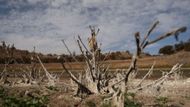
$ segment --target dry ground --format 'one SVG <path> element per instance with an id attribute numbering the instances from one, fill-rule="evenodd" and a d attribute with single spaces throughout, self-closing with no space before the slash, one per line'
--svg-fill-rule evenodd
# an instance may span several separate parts
<path id="1" fill-rule="evenodd" d="M 148 88 L 134 93 L 135 97 L 130 99 L 140 103 L 141 103 L 143 107 L 162 107 L 160 106 L 167 107 L 190 107 L 190 79 L 184 79 L 182 80 L 172 81 L 170 80 L 164 83 L 162 87 L 161 87 L 159 91 L 154 87 L 155 88 Z M 102 96 L 93 95 L 84 100 L 82 100 L 78 98 L 72 97 L 74 96 L 68 93 L 58 92 L 60 93 L 55 94 L 51 97 L 52 99 L 50 103 L 51 106 L 54 107 L 70 107 L 74 106 L 85 107 L 98 107 L 104 103 L 102 102 L 104 97 Z M 136 79 L 132 81 L 129 84 L 135 86 L 133 85 L 140 81 L 138 79 Z M 153 81 L 151 80 L 146 80 L 144 84 L 144 85 L 149 83 Z M 128 92 L 133 94 L 133 90 L 132 90 Z"/>
<path id="2" fill-rule="evenodd" d="M 170 80 L 164 83 L 160 89 L 159 91 L 154 87 L 149 88 L 136 92 L 135 93 L 129 88 L 129 93 L 134 93 L 134 95 L 134 99 L 129 96 L 129 99 L 142 104 L 143 107 L 190 107 L 190 79 L 184 79 L 182 80 L 172 81 Z M 103 101 L 105 97 L 106 96 L 102 96 L 94 95 L 88 97 L 84 100 L 73 96 L 73 90 L 71 90 L 63 85 L 63 83 L 67 83 L 69 82 L 64 80 L 57 86 L 56 90 L 43 87 L 33 86 L 23 86 L 11 87 L 5 86 L 5 88 L 8 93 L 8 95 L 12 95 L 20 97 L 21 96 L 31 95 L 35 96 L 44 95 L 48 95 L 49 97 L 49 107 L 99 107 L 104 104 Z M 134 87 L 140 80 L 138 79 L 134 79 L 136 80 L 130 81 L 130 87 Z M 151 80 L 145 80 L 144 85 L 149 83 L 153 81 Z"/>
<path id="3" fill-rule="evenodd" d="M 164 106 L 175 107 L 190 107 L 190 79 L 182 79 L 184 80 L 170 81 L 164 83 L 162 87 L 158 90 L 157 91 L 157 87 L 152 88 L 140 91 L 136 93 L 134 98 L 131 99 L 135 101 L 140 102 L 145 107 L 151 106 L 154 107 L 161 107 L 157 105 L 160 103 Z M 6 91 L 11 95 L 21 96 L 20 95 L 20 94 L 24 95 L 28 92 L 46 95 L 48 95 L 50 100 L 49 101 L 49 106 L 52 107 L 73 107 L 77 106 L 82 107 L 94 106 L 98 107 L 102 104 L 103 98 L 103 96 L 95 96 L 97 95 L 89 96 L 87 99 L 83 100 L 79 98 L 74 97 L 73 95 L 73 91 L 67 87 L 65 87 L 63 83 L 68 83 L 67 79 L 61 82 L 58 86 L 56 90 L 54 90 L 42 87 L 33 87 L 35 86 L 29 87 L 28 86 L 22 87 L 12 87 L 6 86 Z M 141 67 L 149 67 L 154 63 L 152 62 L 156 61 L 156 67 L 168 67 L 172 66 L 177 63 L 184 63 L 186 67 L 190 65 L 190 53 L 188 52 L 182 52 L 172 55 L 168 56 L 164 56 L 148 57 L 139 59 L 138 65 Z M 120 68 L 125 68 L 129 65 L 130 61 L 131 60 L 127 60 L 123 61 L 108 61 L 105 63 L 111 63 L 111 69 Z M 57 70 L 62 69 L 61 65 L 59 64 L 45 64 L 48 70 Z M 68 63 L 67 65 L 68 69 L 71 64 L 71 68 L 76 70 L 80 70 L 83 63 L 77 64 L 79 63 Z M 137 79 L 130 82 L 132 84 L 129 86 L 134 86 L 139 80 Z M 11 65 L 12 69 L 16 68 L 14 67 L 27 66 L 25 65 Z M 151 80 L 146 80 L 145 85 L 153 81 Z M 3 65 L 0 66 L 3 67 Z"/>

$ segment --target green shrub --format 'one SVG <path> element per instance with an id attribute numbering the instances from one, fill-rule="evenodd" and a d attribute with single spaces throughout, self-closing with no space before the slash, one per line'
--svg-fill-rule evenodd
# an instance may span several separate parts
<path id="1" fill-rule="evenodd" d="M 9 95 L 6 93 L 4 88 L 0 87 L 0 98 L 2 102 L 2 106 L 5 107 L 47 107 L 49 100 L 48 96 L 41 96 L 37 97 L 31 96 L 21 97 L 13 96 Z"/>
<path id="2" fill-rule="evenodd" d="M 126 93 L 124 96 L 125 100 L 124 98 L 124 107 L 141 107 L 142 105 L 140 103 L 136 102 L 134 96 L 135 98 L 135 94 L 133 93 Z M 132 97 L 132 99 L 129 99 L 129 97 Z"/>
<path id="3" fill-rule="evenodd" d="M 9 97 L 5 97 L 3 100 L 3 106 L 6 107 L 46 107 L 47 105 L 48 100 L 49 100 L 47 96 L 38 97 L 34 98 L 28 97 L 30 98 L 18 98 L 14 96 L 7 96 Z"/>
<path id="4" fill-rule="evenodd" d="M 166 97 L 157 97 L 155 101 L 159 107 L 166 107 L 168 102 L 168 98 Z"/>

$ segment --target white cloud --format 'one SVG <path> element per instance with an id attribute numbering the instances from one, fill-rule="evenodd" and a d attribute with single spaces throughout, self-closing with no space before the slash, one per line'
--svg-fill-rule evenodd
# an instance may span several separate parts
<path id="1" fill-rule="evenodd" d="M 126 50 L 129 48 L 133 50 L 135 48 L 129 45 L 134 44 L 134 36 L 133 36 L 136 31 L 140 31 L 143 36 L 149 26 L 153 21 L 160 20 L 161 23 L 156 33 L 164 32 L 172 28 L 178 27 L 182 25 L 189 25 L 190 21 L 189 17 L 190 17 L 188 5 L 190 2 L 189 0 L 147 0 L 118 0 L 120 1 L 112 0 L 28 0 L 24 3 L 23 0 L 12 0 L 9 4 L 10 9 L 14 4 L 19 4 L 16 9 L 12 9 L 8 15 L 0 14 L 3 17 L 0 22 L 1 29 L 0 30 L 0 38 L 6 41 L 15 43 L 18 48 L 27 49 L 31 49 L 34 45 L 38 45 L 40 52 L 51 53 L 60 53 L 64 52 L 62 48 L 61 39 L 65 39 L 72 51 L 78 50 L 76 45 L 74 42 L 73 37 L 80 34 L 85 41 L 90 34 L 89 32 L 88 25 L 95 25 L 101 28 L 101 31 L 97 39 L 102 43 L 103 50 Z M 29 10 L 26 6 L 30 6 Z"/>

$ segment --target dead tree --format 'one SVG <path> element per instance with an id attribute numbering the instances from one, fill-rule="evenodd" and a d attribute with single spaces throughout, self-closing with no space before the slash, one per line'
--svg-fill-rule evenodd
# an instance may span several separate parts
<path id="1" fill-rule="evenodd" d="M 99 30 L 98 28 L 97 33 L 94 26 L 92 27 L 93 26 L 89 26 L 89 27 L 91 31 L 91 36 L 92 37 L 88 38 L 88 44 L 91 52 L 96 51 L 98 47 L 96 37 L 99 31 Z"/>
<path id="2" fill-rule="evenodd" d="M 7 75 L 8 77 L 8 71 L 7 70 L 10 64 L 12 63 L 16 63 L 16 61 L 14 57 L 14 50 L 15 52 L 14 43 L 10 49 L 10 44 L 7 45 L 4 40 L 3 42 L 2 40 L 2 48 L 5 54 L 5 57 L 4 68 L 0 74 L 0 83 L 1 83 L 5 82 L 4 83 L 8 82 L 7 77 L 8 79 Z"/>
<path id="3" fill-rule="evenodd" d="M 56 76 L 52 76 L 47 70 L 43 64 L 40 58 L 38 57 L 40 56 L 36 56 L 39 62 L 45 73 L 46 78 L 47 76 L 48 81 L 47 85 L 50 86 L 55 86 L 55 82 L 58 81 L 58 77 L 57 79 Z"/>
<path id="4" fill-rule="evenodd" d="M 87 66 L 83 74 L 82 72 L 79 77 L 75 76 L 72 72 L 67 69 L 64 62 L 62 64 L 64 70 L 68 73 L 70 77 L 77 85 L 78 86 L 76 95 L 80 96 L 94 94 L 105 94 L 109 96 L 111 96 L 105 100 L 112 100 L 113 104 L 118 107 L 124 107 L 124 95 L 128 90 L 128 83 L 129 77 L 132 73 L 137 71 L 137 63 L 139 56 L 144 49 L 148 46 L 166 38 L 173 35 L 177 36 L 181 33 L 186 31 L 186 27 L 182 27 L 178 29 L 173 30 L 164 34 L 153 40 L 148 40 L 149 36 L 159 23 L 157 20 L 157 22 L 153 24 L 146 34 L 142 40 L 139 32 L 135 33 L 136 49 L 136 51 L 133 56 L 131 62 L 130 66 L 125 70 L 122 72 L 118 73 L 115 75 L 109 75 L 109 66 L 103 68 L 100 62 L 98 61 L 99 57 L 97 53 L 100 52 L 99 46 L 98 46 L 96 42 L 96 38 L 97 34 L 100 31 L 94 28 L 90 27 L 91 33 L 92 39 L 93 37 L 94 42 L 89 41 L 90 45 L 89 44 L 90 52 L 88 49 L 84 44 L 79 35 L 78 38 L 77 42 L 80 50 L 85 60 Z M 175 72 L 177 68 L 181 67 L 177 65 L 174 70 L 173 68 L 167 75 L 169 75 Z M 69 53 L 69 49 L 64 41 L 63 42 Z M 161 82 L 165 80 L 164 79 L 160 79 L 157 81 Z M 144 80 L 137 85 L 140 86 L 143 81 Z M 146 76 L 149 74 L 145 75 Z M 144 79 L 146 78 L 145 76 Z"/>

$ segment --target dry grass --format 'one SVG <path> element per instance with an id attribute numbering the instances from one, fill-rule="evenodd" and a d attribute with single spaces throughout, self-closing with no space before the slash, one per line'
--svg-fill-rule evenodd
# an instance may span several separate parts
<path id="1" fill-rule="evenodd" d="M 182 63 L 185 65 L 182 67 L 190 67 L 190 52 L 185 52 L 183 51 L 172 55 L 164 56 L 160 56 L 148 57 L 140 58 L 137 64 L 139 68 L 148 68 L 152 65 L 155 60 L 156 62 L 155 68 L 169 68 L 173 66 L 174 64 L 178 63 Z M 111 60 L 103 62 L 108 65 L 109 63 L 110 65 L 110 69 L 120 69 L 127 68 L 129 65 L 131 60 Z M 83 62 L 78 63 L 74 62 L 69 62 L 71 63 L 66 63 L 66 67 L 69 69 L 78 70 L 82 70 L 84 66 L 85 68 L 85 63 Z M 60 70 L 62 70 L 62 68 L 61 64 L 57 63 L 46 63 L 44 64 L 47 69 L 51 71 Z M 17 64 L 13 64 L 15 65 L 10 65 L 10 69 L 18 69 L 24 65 Z M 0 69 L 1 69 L 5 66 L 0 64 Z M 25 64 L 24 66 L 29 66 L 29 64 Z"/>

